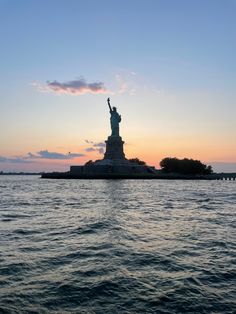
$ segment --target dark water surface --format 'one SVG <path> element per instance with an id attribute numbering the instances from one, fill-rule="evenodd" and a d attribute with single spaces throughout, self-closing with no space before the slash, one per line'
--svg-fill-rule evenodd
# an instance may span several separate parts
<path id="1" fill-rule="evenodd" d="M 40 179 L 36 176 L 0 176 L 0 313 L 236 313 L 236 181 L 210 181 L 116 180 L 52 180 Z"/>

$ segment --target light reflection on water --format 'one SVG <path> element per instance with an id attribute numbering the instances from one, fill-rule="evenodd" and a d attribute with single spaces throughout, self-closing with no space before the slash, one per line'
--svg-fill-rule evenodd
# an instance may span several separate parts
<path id="1" fill-rule="evenodd" d="M 37 313 L 179 313 L 187 312 L 202 313 L 232 313 L 236 311 L 235 294 L 235 285 L 236 275 L 234 265 L 236 254 L 235 233 L 236 194 L 234 181 L 227 181 L 101 180 L 43 180 L 33 176 L 0 176 L 0 278 L 2 283 L 0 287 L 0 312 L 13 313 L 27 313 L 33 310 Z"/>

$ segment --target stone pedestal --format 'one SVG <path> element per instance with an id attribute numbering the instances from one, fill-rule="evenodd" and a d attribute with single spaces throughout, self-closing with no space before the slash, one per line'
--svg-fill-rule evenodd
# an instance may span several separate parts
<path id="1" fill-rule="evenodd" d="M 123 146 L 124 142 L 120 136 L 109 136 L 107 141 L 106 142 L 106 151 L 104 155 L 104 159 L 113 159 L 111 160 L 118 159 L 125 159 L 125 155 L 123 150 Z"/>

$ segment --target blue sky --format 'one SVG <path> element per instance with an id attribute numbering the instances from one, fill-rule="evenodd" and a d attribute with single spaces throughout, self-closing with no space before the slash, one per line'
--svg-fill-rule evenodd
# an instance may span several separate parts
<path id="1" fill-rule="evenodd" d="M 1 50 L 0 54 L 1 114 L 0 156 L 5 159 L 0 160 L 0 170 L 43 169 L 49 170 L 66 169 L 72 162 L 79 164 L 87 160 L 101 157 L 98 151 L 88 154 L 85 139 L 98 143 L 105 140 L 109 133 L 109 116 L 106 105 L 106 99 L 109 95 L 122 115 L 122 136 L 127 143 L 126 149 L 128 157 L 140 157 L 157 166 L 160 160 L 166 156 L 191 157 L 210 163 L 227 163 L 227 169 L 236 170 L 236 161 L 235 90 L 236 0 L 177 1 L 139 0 L 120 1 L 70 0 L 32 1 L 0 0 L 0 24 Z M 71 94 L 71 90 L 63 93 L 50 89 L 49 81 L 67 85 L 73 81 L 81 81 L 82 77 L 87 84 L 101 83 L 105 90 L 93 93 L 88 89 L 82 93 Z M 48 162 L 47 158 L 30 159 L 28 153 L 35 154 L 42 151 L 65 154 L 69 151 L 82 156 L 66 162 L 62 159 Z M 10 163 L 9 159 L 19 158 L 28 162 Z"/>

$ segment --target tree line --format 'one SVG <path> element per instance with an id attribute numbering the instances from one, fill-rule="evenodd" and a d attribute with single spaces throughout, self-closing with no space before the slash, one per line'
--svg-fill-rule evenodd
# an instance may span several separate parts
<path id="1" fill-rule="evenodd" d="M 188 158 L 180 159 L 168 157 L 161 160 L 160 165 L 162 171 L 168 173 L 174 173 L 190 175 L 205 175 L 213 173 L 212 167 L 204 164 L 200 161 L 199 160 L 187 159 Z"/>
<path id="2" fill-rule="evenodd" d="M 208 166 L 202 163 L 201 161 L 187 158 L 182 159 L 167 157 L 163 159 L 162 159 L 160 163 L 161 171 L 165 173 L 173 173 L 187 175 L 205 175 L 212 174 L 213 172 L 212 168 L 209 164 Z M 132 158 L 127 160 L 131 161 L 130 162 L 135 164 L 144 166 L 146 165 L 145 161 L 143 161 L 137 158 Z M 89 161 L 85 163 L 85 165 L 89 165 L 93 163 L 93 162 L 94 161 L 90 160 Z"/>

